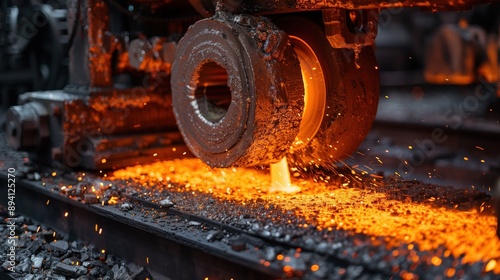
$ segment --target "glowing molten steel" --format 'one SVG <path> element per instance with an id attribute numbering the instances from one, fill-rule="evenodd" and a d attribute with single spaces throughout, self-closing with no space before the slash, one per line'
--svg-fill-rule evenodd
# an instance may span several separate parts
<path id="1" fill-rule="evenodd" d="M 441 258 L 452 255 L 457 258 L 463 254 L 462 263 L 484 262 L 483 271 L 493 271 L 500 274 L 500 241 L 496 236 L 496 217 L 485 212 L 483 205 L 478 209 L 460 210 L 435 206 L 438 201 L 449 198 L 432 197 L 424 202 L 392 199 L 385 193 L 377 192 L 378 186 L 373 186 L 373 179 L 365 179 L 363 184 L 371 187 L 353 188 L 351 183 L 344 183 L 337 178 L 324 177 L 320 180 L 294 179 L 294 183 L 302 190 L 297 193 L 271 193 L 276 188 L 266 170 L 240 168 L 224 169 L 210 168 L 197 159 L 179 159 L 132 167 L 115 171 L 111 177 L 115 180 L 132 180 L 139 187 L 147 190 L 166 189 L 172 194 L 185 194 L 184 199 L 202 194 L 212 196 L 218 200 L 241 205 L 249 205 L 258 201 L 290 213 L 307 223 L 294 225 L 298 227 L 327 231 L 344 230 L 371 236 L 374 244 L 393 250 L 392 256 L 397 257 L 403 254 L 417 262 L 426 262 L 436 266 L 445 265 Z M 429 259 L 419 259 L 416 249 L 433 252 L 434 256 Z M 283 162 L 272 168 L 279 175 L 288 174 Z M 448 275 L 459 275 L 459 271 L 450 266 L 447 271 Z M 191 203 L 181 209 L 190 212 Z M 282 219 L 278 214 L 274 219 Z M 401 251 L 402 246 L 407 249 Z M 382 245 L 380 237 L 384 240 Z"/>
<path id="2" fill-rule="evenodd" d="M 273 164 L 272 163 L 270 167 L 271 171 L 271 186 L 269 190 L 271 192 L 295 193 L 300 191 L 300 187 L 292 185 L 290 177 L 290 171 L 289 173 L 286 157 L 277 163 Z"/>

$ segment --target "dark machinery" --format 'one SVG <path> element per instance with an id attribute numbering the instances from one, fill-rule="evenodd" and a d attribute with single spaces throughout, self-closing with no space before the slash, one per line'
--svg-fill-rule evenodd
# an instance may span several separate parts
<path id="1" fill-rule="evenodd" d="M 37 91 L 61 88 L 68 84 L 68 75 L 67 70 L 69 61 L 67 56 L 69 36 L 67 26 L 67 9 L 63 1 L 33 5 L 28 1 L 16 1 L 16 5 L 10 5 L 8 1 L 2 1 L 0 6 L 0 109 L 6 109 L 7 106 L 14 105 L 19 94 L 30 91 Z"/>
<path id="2" fill-rule="evenodd" d="M 19 149 L 35 151 L 41 161 L 62 163 L 67 166 L 101 169 L 181 155 L 188 152 L 182 143 L 184 139 L 191 152 L 209 165 L 218 167 L 263 165 L 276 162 L 286 156 L 294 164 L 306 167 L 328 165 L 353 153 L 369 131 L 377 110 L 379 79 L 373 48 L 380 8 L 394 9 L 403 6 L 415 6 L 434 10 L 445 9 L 463 9 L 486 1 L 424 1 L 416 0 L 394 1 L 271 1 L 265 0 L 243 1 L 212 1 L 208 0 L 172 1 L 73 0 L 68 5 L 69 83 L 63 90 L 30 92 L 20 96 L 20 105 L 11 107 L 7 116 L 7 134 L 10 144 Z"/>

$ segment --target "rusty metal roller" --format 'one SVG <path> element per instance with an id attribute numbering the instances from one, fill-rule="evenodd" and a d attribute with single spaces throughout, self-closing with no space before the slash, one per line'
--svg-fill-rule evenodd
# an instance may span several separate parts
<path id="1" fill-rule="evenodd" d="M 296 166 L 301 166 L 309 169 L 316 166 L 329 167 L 336 162 L 344 159 L 356 150 L 370 130 L 377 111 L 379 91 L 379 77 L 377 64 L 372 46 L 360 46 L 354 49 L 333 48 L 327 39 L 322 26 L 311 20 L 303 17 L 286 15 L 274 20 L 276 24 L 288 34 L 301 63 L 305 85 L 305 107 L 299 134 L 292 147 L 292 152 L 288 159 L 289 163 Z"/>
<path id="2" fill-rule="evenodd" d="M 199 21 L 191 26 L 179 43 L 173 67 L 171 79 L 174 111 L 179 128 L 190 150 L 198 157 L 212 167 L 249 166 L 273 163 L 284 157 L 289 150 L 300 126 L 304 91 L 299 61 L 290 44 L 287 35 L 265 18 L 240 15 L 234 16 L 228 13 L 220 12 L 211 18 Z"/>

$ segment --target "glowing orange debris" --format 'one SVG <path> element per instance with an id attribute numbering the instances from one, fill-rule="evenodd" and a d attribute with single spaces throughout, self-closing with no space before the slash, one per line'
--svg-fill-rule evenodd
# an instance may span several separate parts
<path id="1" fill-rule="evenodd" d="M 457 258 L 463 255 L 463 263 L 472 263 L 483 260 L 486 264 L 485 270 L 500 273 L 500 266 L 495 265 L 500 252 L 500 241 L 496 236 L 496 217 L 479 209 L 461 210 L 457 209 L 437 208 L 433 204 L 441 201 L 439 197 L 425 197 L 425 203 L 419 203 L 389 199 L 384 192 L 375 192 L 371 189 L 353 188 L 350 182 L 360 181 L 350 174 L 339 174 L 340 178 L 347 179 L 351 181 L 330 179 L 325 181 L 320 178 L 302 179 L 298 176 L 293 176 L 292 183 L 301 188 L 300 192 L 291 194 L 285 193 L 270 193 L 271 177 L 267 171 L 254 168 L 221 169 L 208 167 L 199 160 L 185 158 L 126 168 L 115 171 L 106 179 L 134 181 L 142 187 L 168 189 L 172 192 L 182 192 L 190 195 L 200 193 L 207 194 L 219 200 L 231 201 L 241 205 L 254 202 L 257 198 L 267 205 L 273 205 L 278 209 L 292 213 L 304 220 L 298 226 L 306 228 L 310 226 L 322 229 L 343 230 L 358 232 L 370 236 L 386 238 L 387 245 L 393 250 L 406 243 L 408 250 L 417 249 L 427 251 L 444 247 L 447 255 Z M 440 256 L 433 256 L 430 260 L 431 264 L 438 266 L 442 263 Z M 284 255 L 278 255 L 276 259 L 286 261 Z M 418 260 L 418 255 L 410 255 L 410 258 Z M 459 275 L 459 271 L 455 271 L 455 276 Z"/>
<path id="2" fill-rule="evenodd" d="M 447 277 L 451 277 L 450 278 L 454 276 L 456 271 L 455 268 L 449 268 L 447 269 L 446 269 L 445 273 Z"/>
<path id="3" fill-rule="evenodd" d="M 493 259 L 489 261 L 486 266 L 485 270 L 486 272 L 493 271 L 496 267 L 497 263 L 496 260 Z"/>
<path id="4" fill-rule="evenodd" d="M 402 271 L 400 274 L 401 278 L 404 280 L 414 280 L 418 279 L 418 276 L 412 273 L 406 271 Z"/>
<path id="5" fill-rule="evenodd" d="M 440 266 L 442 262 L 442 259 L 436 256 L 433 256 L 431 259 L 431 263 L 435 266 Z"/>

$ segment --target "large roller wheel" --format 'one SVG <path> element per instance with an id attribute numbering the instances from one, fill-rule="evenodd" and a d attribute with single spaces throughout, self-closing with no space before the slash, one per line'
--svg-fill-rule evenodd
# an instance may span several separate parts
<path id="1" fill-rule="evenodd" d="M 356 150 L 370 130 L 377 110 L 379 91 L 379 75 L 376 64 L 373 48 L 369 46 L 361 48 L 357 56 L 353 50 L 332 48 L 319 25 L 306 18 L 292 16 L 278 19 L 274 22 L 288 34 L 300 60 L 306 93 L 304 115 L 297 138 L 292 147 L 292 153 L 289 157 L 289 161 L 303 167 L 316 166 L 326 166 L 347 157 Z"/>
<path id="2" fill-rule="evenodd" d="M 171 79 L 174 111 L 179 128 L 190 150 L 198 157 L 211 166 L 221 167 L 262 165 L 276 162 L 286 155 L 298 132 L 303 106 L 304 89 L 298 60 L 288 41 L 286 34 L 279 30 L 266 19 L 240 15 L 233 18 L 219 14 L 218 17 L 199 21 L 191 26 L 179 43 L 172 71 Z"/>

